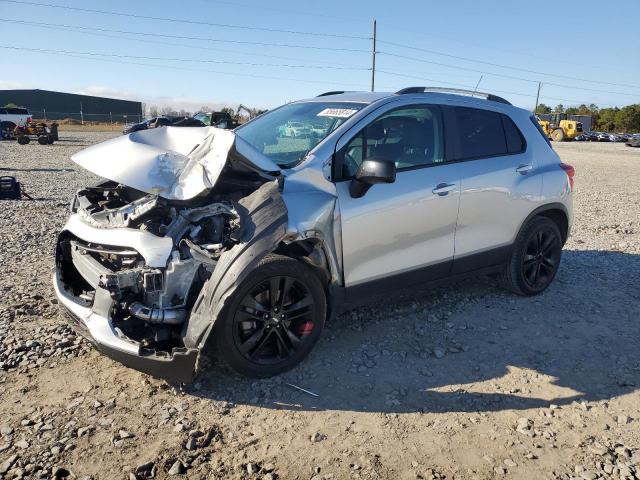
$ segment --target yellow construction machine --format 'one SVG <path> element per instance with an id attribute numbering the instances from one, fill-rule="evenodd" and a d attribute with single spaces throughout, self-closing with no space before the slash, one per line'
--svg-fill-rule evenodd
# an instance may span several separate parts
<path id="1" fill-rule="evenodd" d="M 563 141 L 572 140 L 583 132 L 582 123 L 575 120 L 569 120 L 566 114 L 550 114 L 544 116 L 549 119 L 542 119 L 538 116 L 538 122 L 545 133 L 552 141 Z"/>

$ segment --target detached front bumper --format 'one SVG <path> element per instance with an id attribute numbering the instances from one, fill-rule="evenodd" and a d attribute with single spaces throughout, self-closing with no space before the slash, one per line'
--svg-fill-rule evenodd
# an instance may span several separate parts
<path id="1" fill-rule="evenodd" d="M 61 278 L 60 272 L 56 271 L 53 275 L 53 284 L 56 295 L 63 310 L 72 325 L 78 333 L 89 340 L 101 352 L 124 365 L 165 380 L 173 382 L 191 382 L 195 377 L 198 354 L 198 349 L 173 349 L 171 354 L 146 349 L 135 343 L 124 338 L 113 327 L 109 318 L 94 312 L 90 306 L 83 304 L 81 299 L 74 297 L 65 287 Z"/>

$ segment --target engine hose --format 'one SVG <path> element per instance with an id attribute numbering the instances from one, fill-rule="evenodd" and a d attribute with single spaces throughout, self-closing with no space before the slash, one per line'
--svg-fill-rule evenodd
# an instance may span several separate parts
<path id="1" fill-rule="evenodd" d="M 139 302 L 134 302 L 128 306 L 129 313 L 134 316 L 149 323 L 160 324 L 178 325 L 184 323 L 187 312 L 183 309 L 173 309 L 151 308 Z"/>

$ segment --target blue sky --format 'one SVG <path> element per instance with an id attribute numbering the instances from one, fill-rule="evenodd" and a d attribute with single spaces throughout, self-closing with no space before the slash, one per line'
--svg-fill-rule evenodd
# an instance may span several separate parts
<path id="1" fill-rule="evenodd" d="M 534 104 L 538 80 L 543 82 L 540 101 L 549 105 L 591 103 L 604 106 L 640 103 L 640 1 L 621 0 L 612 5 L 594 1 L 571 2 L 495 1 L 439 1 L 397 0 L 392 3 L 367 1 L 269 2 L 254 0 L 150 0 L 94 2 L 83 0 L 32 0 L 41 3 L 207 23 L 186 23 L 102 14 L 0 1 L 0 46 L 67 51 L 67 55 L 0 48 L 0 88 L 39 88 L 136 99 L 150 103 L 194 110 L 205 104 L 214 107 L 222 104 L 273 107 L 290 100 L 312 96 L 329 89 L 366 90 L 370 89 L 371 22 L 377 18 L 378 32 L 376 90 L 393 91 L 411 85 L 453 86 L 473 89 L 482 75 L 479 90 L 497 93 L 517 105 L 529 108 Z M 309 33 L 303 34 L 214 26 L 210 23 Z M 10 22 L 6 19 L 68 26 L 65 28 Z M 290 45 L 270 47 L 233 41 Z M 139 35 L 103 31 L 114 30 L 152 34 Z M 122 57 L 86 55 L 75 52 L 115 55 Z M 156 36 L 199 37 L 203 40 Z"/>

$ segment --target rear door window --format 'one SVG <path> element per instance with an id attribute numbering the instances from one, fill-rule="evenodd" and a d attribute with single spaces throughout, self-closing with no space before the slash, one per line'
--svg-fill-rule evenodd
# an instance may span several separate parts
<path id="1" fill-rule="evenodd" d="M 500 113 L 479 109 L 463 107 L 455 107 L 455 115 L 457 123 L 460 152 L 457 159 L 468 159 L 501 155 L 508 154 L 507 143 L 501 115 Z"/>

